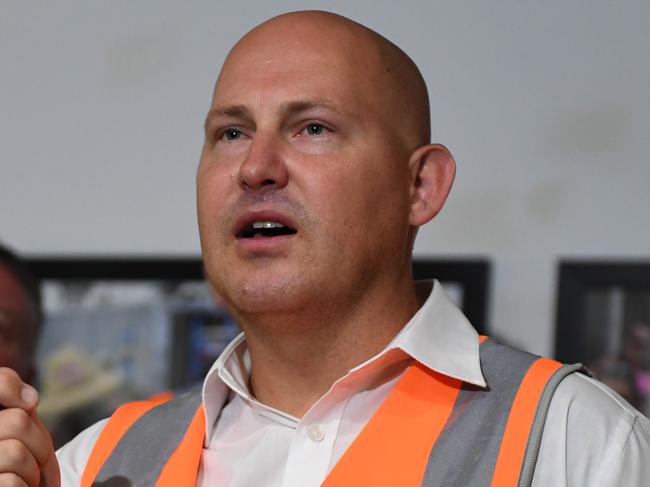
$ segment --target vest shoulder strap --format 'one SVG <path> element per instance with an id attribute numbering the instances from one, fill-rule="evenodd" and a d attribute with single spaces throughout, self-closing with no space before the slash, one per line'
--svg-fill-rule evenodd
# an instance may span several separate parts
<path id="1" fill-rule="evenodd" d="M 205 431 L 205 421 L 201 398 L 201 392 L 199 388 L 165 402 L 150 401 L 131 403 L 121 407 L 113 415 L 98 438 L 91 454 L 82 478 L 81 487 L 117 487 L 125 485 L 132 487 L 156 486 L 161 487 L 172 486 L 176 487 L 195 486 Z M 194 472 L 194 479 L 188 478 L 188 472 Z M 182 470 L 183 475 L 177 475 Z"/>
<path id="2" fill-rule="evenodd" d="M 558 362 L 513 349 L 492 340 L 483 340 L 480 349 L 481 368 L 487 384 L 486 388 L 463 384 L 452 413 L 430 454 L 421 486 L 426 487 L 437 487 L 449 485 L 511 487 L 528 487 L 532 479 L 549 404 L 557 386 L 565 376 L 580 369 L 580 366 L 563 366 Z"/>
<path id="3" fill-rule="evenodd" d="M 152 408 L 161 403 L 152 399 L 151 401 L 142 401 L 127 403 L 118 408 L 112 415 L 107 423 L 102 430 L 98 437 L 87 461 L 86 466 L 81 481 L 81 487 L 91 487 L 95 478 L 115 447 L 126 432 L 140 417 Z"/>

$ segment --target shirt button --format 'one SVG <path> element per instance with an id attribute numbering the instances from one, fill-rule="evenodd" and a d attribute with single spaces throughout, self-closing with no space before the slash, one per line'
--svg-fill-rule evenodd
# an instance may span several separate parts
<path id="1" fill-rule="evenodd" d="M 320 442 L 324 439 L 325 435 L 325 433 L 322 428 L 318 425 L 312 425 L 307 429 L 307 433 L 310 439 L 314 442 Z"/>

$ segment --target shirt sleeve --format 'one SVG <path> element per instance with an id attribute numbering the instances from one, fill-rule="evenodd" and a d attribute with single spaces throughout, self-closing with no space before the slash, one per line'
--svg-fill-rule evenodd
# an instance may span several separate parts
<path id="1" fill-rule="evenodd" d="M 532 484 L 533 487 L 555 486 L 561 487 L 650 487 L 650 421 L 637 411 L 618 395 L 606 386 L 581 374 L 572 374 L 563 380 L 556 391 L 550 406 Z"/>
<path id="2" fill-rule="evenodd" d="M 613 442 L 609 447 L 610 451 L 605 463 L 601 466 L 596 485 L 605 487 L 632 486 L 650 486 L 650 422 L 647 418 L 637 417 L 631 428 L 625 427 L 618 437 L 622 438 L 627 437 L 625 441 Z"/>
<path id="3" fill-rule="evenodd" d="M 56 453 L 60 468 L 61 476 L 61 487 L 79 487 L 86 463 L 98 437 L 108 419 L 104 419 L 87 428 L 68 443 L 59 449 Z"/>

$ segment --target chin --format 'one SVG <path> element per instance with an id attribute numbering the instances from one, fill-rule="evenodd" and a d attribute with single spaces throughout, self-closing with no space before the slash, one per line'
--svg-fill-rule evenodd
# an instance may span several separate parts
<path id="1" fill-rule="evenodd" d="M 228 298 L 234 309 L 244 315 L 272 312 L 280 313 L 289 311 L 298 307 L 300 303 L 306 300 L 304 289 L 296 279 L 276 279 L 266 278 L 248 279 L 229 289 Z"/>

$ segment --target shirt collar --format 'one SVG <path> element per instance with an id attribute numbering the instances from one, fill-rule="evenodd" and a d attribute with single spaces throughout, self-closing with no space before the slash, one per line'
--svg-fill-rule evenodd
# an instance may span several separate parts
<path id="1" fill-rule="evenodd" d="M 447 295 L 443 287 L 438 280 L 416 282 L 416 289 L 418 296 L 427 297 L 422 306 L 387 348 L 399 348 L 424 365 L 437 372 L 482 387 L 487 386 L 481 370 L 479 354 L 479 336 L 462 312 Z"/>
<path id="2" fill-rule="evenodd" d="M 378 360 L 392 350 L 398 349 L 434 371 L 482 387 L 487 387 L 481 370 L 479 354 L 479 338 L 477 333 L 463 314 L 448 296 L 439 281 L 417 281 L 416 290 L 423 303 L 419 310 L 381 353 L 353 369 L 356 370 Z M 206 442 L 208 442 L 215 422 L 231 390 L 245 398 L 252 399 L 248 387 L 248 380 L 250 368 L 250 359 L 243 332 L 227 346 L 213 365 L 207 375 L 203 385 L 203 400 L 206 416 Z"/>

